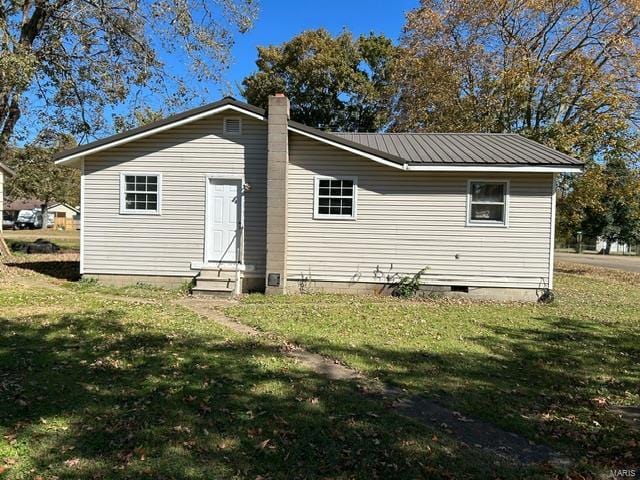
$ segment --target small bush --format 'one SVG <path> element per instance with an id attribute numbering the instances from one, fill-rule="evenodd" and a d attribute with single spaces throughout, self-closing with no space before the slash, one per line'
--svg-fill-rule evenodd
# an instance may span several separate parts
<path id="1" fill-rule="evenodd" d="M 405 298 L 409 298 L 414 297 L 420 288 L 420 279 L 423 274 L 430 268 L 425 267 L 412 276 L 413 277 L 407 276 L 403 277 L 396 283 L 392 287 L 392 294 L 394 297 Z"/>

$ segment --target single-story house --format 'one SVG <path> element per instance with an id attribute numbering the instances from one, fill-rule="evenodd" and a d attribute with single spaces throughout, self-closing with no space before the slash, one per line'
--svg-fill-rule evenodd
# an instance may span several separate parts
<path id="1" fill-rule="evenodd" d="M 0 219 L 4 218 L 3 202 L 4 196 L 4 177 L 6 176 L 7 178 L 15 175 L 15 172 L 10 168 L 1 162 L 0 163 Z M 0 231 L 2 231 L 2 221 L 0 221 Z"/>
<path id="2" fill-rule="evenodd" d="M 48 204 L 47 211 L 49 220 L 48 227 L 70 229 L 79 228 L 80 209 L 63 203 L 55 202 Z M 33 199 L 19 199 L 15 200 L 8 200 L 4 202 L 4 219 L 11 221 L 15 221 L 20 211 L 25 210 L 41 210 L 43 202 L 41 200 Z"/>
<path id="3" fill-rule="evenodd" d="M 53 228 L 62 228 L 66 230 L 80 229 L 80 208 L 63 203 L 53 203 L 48 208 L 48 213 L 54 216 Z"/>
<path id="4" fill-rule="evenodd" d="M 328 133 L 289 120 L 289 100 L 283 95 L 270 96 L 268 111 L 229 98 L 57 154 L 57 163 L 81 168 L 81 274 L 114 283 L 145 282 L 175 284 L 196 278 L 196 290 L 219 292 L 264 290 L 268 293 L 287 293 L 300 291 L 379 292 L 402 277 L 413 275 L 424 267 L 429 268 L 421 281 L 436 289 L 515 298 L 535 298 L 537 292 L 553 287 L 553 263 L 555 196 L 554 179 L 557 174 L 582 171 L 581 161 L 515 134 Z"/>

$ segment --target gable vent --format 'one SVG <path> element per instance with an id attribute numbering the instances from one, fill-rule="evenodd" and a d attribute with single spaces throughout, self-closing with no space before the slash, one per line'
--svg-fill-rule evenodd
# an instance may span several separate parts
<path id="1" fill-rule="evenodd" d="M 240 118 L 234 117 L 228 117 L 224 119 L 224 134 L 229 135 L 240 135 L 242 132 L 242 122 Z"/>

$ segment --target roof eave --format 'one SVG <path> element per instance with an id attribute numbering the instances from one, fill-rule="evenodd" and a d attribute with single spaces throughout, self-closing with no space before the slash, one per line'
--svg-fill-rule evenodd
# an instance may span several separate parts
<path id="1" fill-rule="evenodd" d="M 556 165 L 515 165 L 511 164 L 499 165 L 474 164 L 460 165 L 446 165 L 442 164 L 424 165 L 409 164 L 405 169 L 409 171 L 455 172 L 484 172 L 507 173 L 579 173 L 583 171 L 583 165 Z"/>
<path id="2" fill-rule="evenodd" d="M 343 138 L 333 134 L 293 121 L 289 121 L 288 126 L 288 130 L 330 145 L 370 159 L 387 166 L 399 169 L 406 170 L 407 166 L 406 161 L 403 159 Z"/>

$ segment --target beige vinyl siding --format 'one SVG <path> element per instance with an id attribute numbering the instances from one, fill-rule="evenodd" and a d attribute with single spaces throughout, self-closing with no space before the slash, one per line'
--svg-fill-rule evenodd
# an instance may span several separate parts
<path id="1" fill-rule="evenodd" d="M 191 262 L 202 262 L 204 252 L 206 175 L 243 174 L 252 188 L 245 196 L 245 240 L 244 255 L 245 263 L 255 267 L 254 274 L 263 274 L 265 269 L 266 207 L 266 124 L 248 116 L 242 116 L 243 126 L 241 135 L 223 136 L 223 119 L 226 115 L 222 113 L 137 140 L 84 158 L 84 201 L 82 214 L 84 218 L 84 274 L 193 275 L 197 272 L 190 269 Z M 120 214 L 120 173 L 137 172 L 162 174 L 161 215 Z"/>
<path id="2" fill-rule="evenodd" d="M 288 195 L 288 279 L 298 279 L 304 276 L 312 280 L 378 282 L 396 279 L 398 275 L 411 275 L 427 265 L 430 269 L 424 278 L 430 284 L 491 287 L 536 288 L 548 283 L 551 225 L 552 174 L 487 174 L 408 172 L 381 165 L 350 153 L 293 133 L 290 137 L 290 157 Z M 467 204 L 467 183 L 470 179 L 510 181 L 509 211 L 509 227 L 466 226 Z M 333 176 L 356 176 L 358 183 L 356 220 L 313 220 L 314 175 Z"/>

